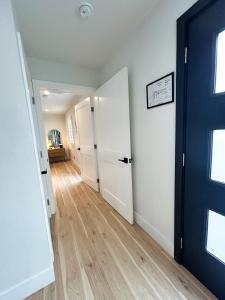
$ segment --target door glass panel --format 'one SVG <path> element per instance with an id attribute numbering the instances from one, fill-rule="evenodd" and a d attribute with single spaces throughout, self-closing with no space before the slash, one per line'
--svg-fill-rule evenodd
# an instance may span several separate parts
<path id="1" fill-rule="evenodd" d="M 214 130 L 213 133 L 213 143 L 212 147 L 211 166 L 211 179 L 218 182 L 225 183 L 225 130 Z"/>
<path id="2" fill-rule="evenodd" d="M 225 92 L 225 30 L 220 33 L 219 32 L 217 43 L 216 62 L 217 66 L 216 67 L 216 77 L 215 92 L 218 93 Z"/>
<path id="3" fill-rule="evenodd" d="M 213 211 L 209 210 L 208 215 L 208 229 L 207 244 L 206 248 L 208 252 L 220 260 L 224 263 L 225 263 L 225 239 L 224 235 L 225 231 L 225 217 Z"/>

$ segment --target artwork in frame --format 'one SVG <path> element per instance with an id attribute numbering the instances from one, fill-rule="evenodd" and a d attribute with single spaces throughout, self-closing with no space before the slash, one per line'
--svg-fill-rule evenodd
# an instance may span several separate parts
<path id="1" fill-rule="evenodd" d="M 174 72 L 171 73 L 159 79 L 152 82 L 146 86 L 147 105 L 147 109 L 153 108 L 156 107 L 170 103 L 174 102 Z"/>

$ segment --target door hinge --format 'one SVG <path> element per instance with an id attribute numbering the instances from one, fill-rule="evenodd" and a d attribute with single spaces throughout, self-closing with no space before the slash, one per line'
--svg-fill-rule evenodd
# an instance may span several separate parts
<path id="1" fill-rule="evenodd" d="M 50 202 L 48 198 L 47 201 L 47 205 L 50 206 Z"/>
<path id="2" fill-rule="evenodd" d="M 40 151 L 40 157 L 43 158 L 43 153 L 44 152 Z"/>
<path id="3" fill-rule="evenodd" d="M 97 144 L 94 144 L 94 149 L 97 149 Z"/>
<path id="4" fill-rule="evenodd" d="M 101 182 L 100 181 L 98 177 L 97 179 L 97 183 Z"/>
<path id="5" fill-rule="evenodd" d="M 94 107 L 91 107 L 91 112 L 94 112 Z"/>
<path id="6" fill-rule="evenodd" d="M 182 156 L 182 167 L 186 166 L 185 165 L 185 153 L 183 153 Z"/>
<path id="7" fill-rule="evenodd" d="M 36 104 L 35 99 L 35 97 L 32 97 L 32 103 L 35 105 Z"/>
<path id="8" fill-rule="evenodd" d="M 185 64 L 189 63 L 188 62 L 188 49 L 189 48 L 185 47 L 185 51 L 184 56 L 185 57 L 184 60 Z"/>
<path id="9" fill-rule="evenodd" d="M 183 238 L 181 236 L 180 243 L 180 248 L 182 251 L 183 247 Z"/>

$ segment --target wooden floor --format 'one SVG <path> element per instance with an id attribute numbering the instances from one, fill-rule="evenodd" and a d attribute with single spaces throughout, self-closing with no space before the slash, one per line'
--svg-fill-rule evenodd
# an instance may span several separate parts
<path id="1" fill-rule="evenodd" d="M 163 300 L 170 299 L 174 300 L 179 299 L 216 299 L 213 295 L 182 267 L 171 258 L 136 224 L 131 226 L 101 198 L 99 194 L 83 183 L 74 165 L 70 162 L 63 162 L 52 165 L 53 182 L 57 200 L 58 209 L 52 224 L 52 233 L 55 257 L 55 266 L 56 282 L 27 299 L 32 300 L 60 300 L 85 299 L 89 300 L 96 299 L 159 299 Z"/>

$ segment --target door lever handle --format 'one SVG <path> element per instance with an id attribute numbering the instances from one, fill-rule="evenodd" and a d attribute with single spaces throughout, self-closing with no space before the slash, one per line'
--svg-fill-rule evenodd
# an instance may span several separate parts
<path id="1" fill-rule="evenodd" d="M 118 159 L 118 161 L 128 164 L 129 161 L 128 158 L 124 157 L 123 159 Z"/>
<path id="2" fill-rule="evenodd" d="M 42 175 L 47 174 L 47 168 L 45 171 L 41 171 L 41 173 Z"/>

